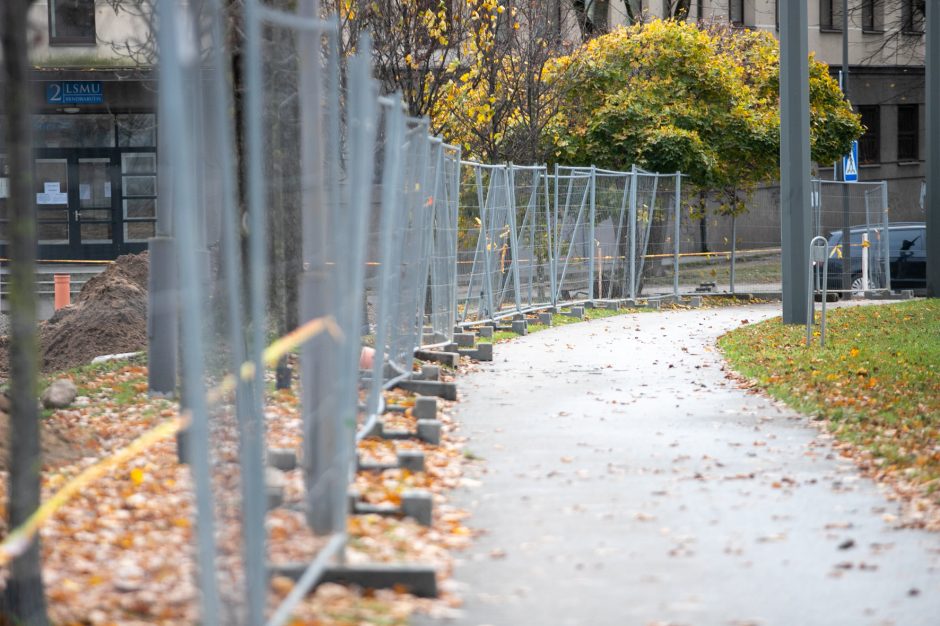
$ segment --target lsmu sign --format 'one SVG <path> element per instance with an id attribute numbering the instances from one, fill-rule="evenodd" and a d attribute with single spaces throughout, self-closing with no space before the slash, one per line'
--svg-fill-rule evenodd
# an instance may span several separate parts
<path id="1" fill-rule="evenodd" d="M 61 81 L 46 84 L 46 99 L 48 104 L 103 104 L 103 87 L 101 81 Z"/>

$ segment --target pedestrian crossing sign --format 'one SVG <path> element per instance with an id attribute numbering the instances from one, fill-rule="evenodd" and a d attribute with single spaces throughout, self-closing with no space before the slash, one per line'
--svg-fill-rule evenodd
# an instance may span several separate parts
<path id="1" fill-rule="evenodd" d="M 843 178 L 844 182 L 858 182 L 858 142 L 853 140 L 850 154 L 843 156 Z"/>

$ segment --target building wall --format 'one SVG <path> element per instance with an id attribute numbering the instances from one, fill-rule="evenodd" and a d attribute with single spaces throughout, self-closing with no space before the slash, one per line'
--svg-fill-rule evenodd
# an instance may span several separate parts
<path id="1" fill-rule="evenodd" d="M 49 0 L 38 0 L 32 4 L 29 12 L 30 30 L 30 59 L 32 63 L 45 66 L 64 65 L 137 65 L 144 61 L 149 64 L 149 54 L 143 55 L 132 54 L 127 50 L 135 51 L 141 48 L 148 48 L 149 20 L 139 14 L 141 6 L 147 7 L 149 3 L 138 0 L 126 0 L 126 8 L 117 11 L 104 0 L 95 0 L 95 25 L 97 40 L 94 44 L 70 45 L 51 44 L 49 29 Z"/>
<path id="2" fill-rule="evenodd" d="M 902 0 L 872 0 L 874 28 L 866 28 L 863 21 L 865 0 L 849 0 L 849 98 L 855 106 L 880 106 L 880 154 L 877 161 L 860 167 L 860 180 L 887 180 L 892 220 L 924 220 L 926 215 L 920 205 L 921 182 L 925 174 L 924 39 L 923 34 L 905 34 L 902 27 Z M 827 29 L 821 19 L 821 9 L 828 0 L 806 0 L 808 13 L 808 43 L 817 60 L 829 64 L 833 75 L 839 77 L 842 61 L 841 9 L 845 0 L 831 0 L 835 6 L 833 28 Z M 898 160 L 898 105 L 918 104 L 919 124 L 918 158 L 914 160 Z M 777 4 L 787 0 L 742 0 L 744 26 L 779 34 L 777 23 Z M 728 21 L 731 0 L 692 0 L 689 19 Z M 642 0 L 643 14 L 649 17 L 662 17 L 671 0 Z M 609 21 L 612 28 L 629 21 L 622 4 L 630 0 L 611 2 Z M 833 169 L 830 164 L 819 164 L 817 174 L 822 178 L 833 178 Z"/>

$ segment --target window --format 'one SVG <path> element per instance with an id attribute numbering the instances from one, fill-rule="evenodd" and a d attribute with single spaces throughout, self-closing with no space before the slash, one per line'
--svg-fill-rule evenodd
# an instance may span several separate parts
<path id="1" fill-rule="evenodd" d="M 95 20 L 95 0 L 48 0 L 49 14 L 49 37 L 51 45 L 94 45 L 96 41 Z"/>
<path id="2" fill-rule="evenodd" d="M 842 25 L 842 6 L 843 0 L 820 0 L 819 7 L 820 8 L 819 25 L 821 30 L 841 31 Z"/>
<path id="3" fill-rule="evenodd" d="M 862 5 L 862 30 L 865 32 L 876 32 L 881 30 L 880 20 L 876 19 L 876 4 L 879 0 L 863 0 Z"/>
<path id="4" fill-rule="evenodd" d="M 881 107 L 877 105 L 866 105 L 857 107 L 861 117 L 861 123 L 866 129 L 859 141 L 859 164 L 873 164 L 881 162 L 880 153 L 880 119 Z"/>
<path id="5" fill-rule="evenodd" d="M 899 161 L 914 161 L 919 160 L 919 105 L 898 105 L 897 110 L 897 157 Z"/>
<path id="6" fill-rule="evenodd" d="M 922 34 L 924 31 L 924 14 L 925 4 L 924 0 L 902 0 L 902 32 L 909 34 Z"/>
<path id="7" fill-rule="evenodd" d="M 735 25 L 744 25 L 744 4 L 743 0 L 729 0 L 729 21 Z"/>

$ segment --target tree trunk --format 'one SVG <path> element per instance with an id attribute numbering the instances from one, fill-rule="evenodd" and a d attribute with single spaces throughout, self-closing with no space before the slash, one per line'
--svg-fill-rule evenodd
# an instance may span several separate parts
<path id="1" fill-rule="evenodd" d="M 6 151 L 10 168 L 9 225 L 11 290 L 9 299 L 11 323 L 10 350 L 11 450 L 9 481 L 9 527 L 13 529 L 25 522 L 40 504 L 40 468 L 39 417 L 37 405 L 37 350 L 35 268 L 36 246 L 36 220 L 33 200 L 31 98 L 28 80 L 27 43 L 27 11 L 31 0 L 4 0 L 0 22 L 2 32 L 4 103 L 8 117 Z M 0 612 L 0 616 L 17 624 L 44 625 L 48 623 L 42 578 L 38 535 L 25 552 L 13 560 Z"/>

